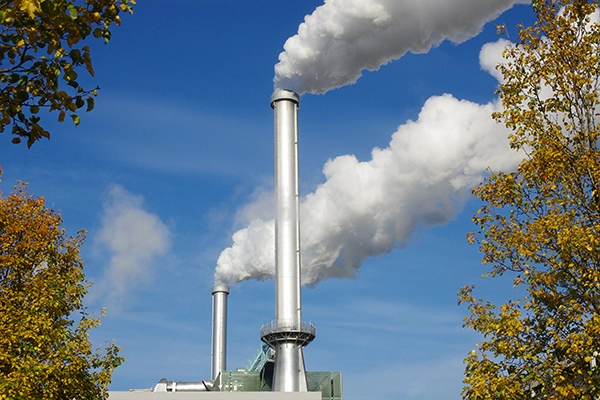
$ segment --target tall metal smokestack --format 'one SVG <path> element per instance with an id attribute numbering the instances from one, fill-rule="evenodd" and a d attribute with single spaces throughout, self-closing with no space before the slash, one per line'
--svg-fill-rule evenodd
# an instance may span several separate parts
<path id="1" fill-rule="evenodd" d="M 262 340 L 276 350 L 273 383 L 273 391 L 292 392 L 307 391 L 306 376 L 302 349 L 315 338 L 315 325 L 302 323 L 301 306 L 300 242 L 299 227 L 298 146 L 297 112 L 299 105 L 299 96 L 292 91 L 279 89 L 274 92 L 271 98 L 271 105 L 274 110 L 275 150 L 275 184 L 277 215 L 275 224 L 276 290 L 276 320 L 264 325 L 261 329 Z"/>
<path id="2" fill-rule="evenodd" d="M 211 379 L 214 381 L 225 368 L 226 370 L 227 324 L 227 299 L 229 292 L 229 287 L 224 284 L 218 284 L 213 287 L 212 294 L 212 343 L 211 358 L 212 362 L 211 369 Z"/>

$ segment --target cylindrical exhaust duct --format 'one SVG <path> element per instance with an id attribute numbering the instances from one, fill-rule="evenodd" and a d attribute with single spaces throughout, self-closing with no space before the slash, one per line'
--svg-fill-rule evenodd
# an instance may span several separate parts
<path id="1" fill-rule="evenodd" d="M 276 269 L 275 273 L 276 289 L 276 320 L 262 327 L 261 332 L 262 340 L 276 350 L 273 383 L 273 391 L 293 392 L 306 391 L 307 387 L 302 348 L 315 338 L 314 325 L 302 324 L 301 307 L 300 244 L 299 224 L 298 149 L 298 135 L 297 112 L 299 105 L 299 95 L 289 90 L 278 89 L 272 94 L 271 105 L 274 110 L 275 150 L 275 186 L 276 200 L 275 245 Z"/>
<path id="2" fill-rule="evenodd" d="M 277 217 L 275 222 L 276 290 L 276 320 L 294 324 L 301 321 L 300 260 L 298 203 L 299 197 L 298 174 L 298 145 L 297 112 L 299 105 L 299 98 L 296 93 L 284 90 L 277 90 L 272 97 L 272 106 L 274 110 L 275 134 L 275 182 Z"/>
<path id="3" fill-rule="evenodd" d="M 212 362 L 211 369 L 211 379 L 214 381 L 222 371 L 226 369 L 227 326 L 227 299 L 229 292 L 229 287 L 224 284 L 218 284 L 213 287 L 212 292 L 212 343 L 211 358 Z"/>

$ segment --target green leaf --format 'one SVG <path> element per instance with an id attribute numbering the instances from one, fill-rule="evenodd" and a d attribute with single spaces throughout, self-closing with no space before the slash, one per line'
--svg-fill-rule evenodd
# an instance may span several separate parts
<path id="1" fill-rule="evenodd" d="M 78 75 L 74 70 L 70 69 L 65 74 L 65 79 L 68 83 L 77 79 Z"/>
<path id="2" fill-rule="evenodd" d="M 77 9 L 72 5 L 67 6 L 70 17 L 74 20 L 77 19 L 78 15 L 78 13 Z"/>
<path id="3" fill-rule="evenodd" d="M 90 97 L 86 99 L 87 103 L 87 107 L 86 112 L 88 112 L 92 111 L 95 105 L 95 101 L 94 98 Z"/>
<path id="4" fill-rule="evenodd" d="M 71 117 L 73 120 L 74 125 L 77 126 L 80 124 L 80 117 L 75 114 L 72 114 Z"/>
<path id="5" fill-rule="evenodd" d="M 69 56 L 73 61 L 74 62 L 78 61 L 81 57 L 81 53 L 79 49 L 73 49 L 69 52 Z"/>
<path id="6" fill-rule="evenodd" d="M 23 90 L 18 92 L 17 97 L 21 102 L 24 102 L 28 100 L 29 98 L 29 94 L 25 91 Z"/>

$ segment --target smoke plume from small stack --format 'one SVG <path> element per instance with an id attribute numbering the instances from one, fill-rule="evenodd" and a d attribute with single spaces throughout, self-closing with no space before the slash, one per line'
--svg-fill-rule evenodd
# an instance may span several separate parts
<path id="1" fill-rule="evenodd" d="M 359 79 L 363 70 L 373 71 L 386 64 L 401 57 L 408 52 L 425 53 L 446 39 L 458 44 L 478 34 L 485 23 L 492 20 L 517 3 L 529 3 L 529 0 L 326 0 L 324 5 L 319 7 L 299 26 L 298 33 L 287 40 L 275 69 L 274 87 L 289 89 L 301 94 L 306 93 L 320 94 L 339 87 L 354 83 Z"/>

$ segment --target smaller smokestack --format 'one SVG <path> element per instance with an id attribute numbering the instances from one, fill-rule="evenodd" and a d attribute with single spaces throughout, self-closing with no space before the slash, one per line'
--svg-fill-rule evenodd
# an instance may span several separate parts
<path id="1" fill-rule="evenodd" d="M 216 284 L 212 290 L 212 304 L 213 308 L 212 313 L 212 343 L 211 358 L 212 362 L 211 369 L 211 379 L 214 381 L 225 368 L 226 370 L 227 324 L 227 299 L 229 292 L 229 287 L 224 284 Z"/>

